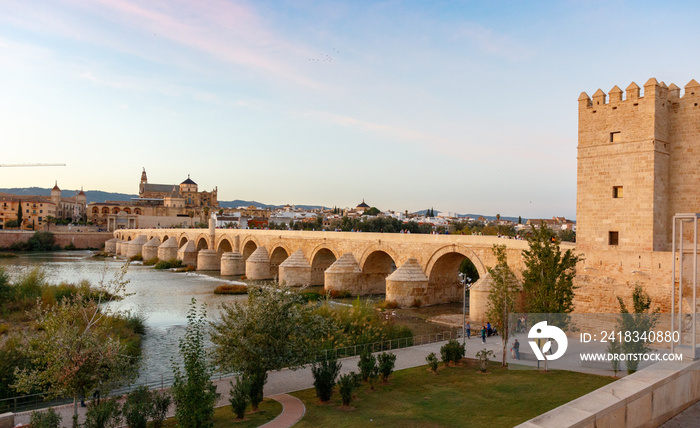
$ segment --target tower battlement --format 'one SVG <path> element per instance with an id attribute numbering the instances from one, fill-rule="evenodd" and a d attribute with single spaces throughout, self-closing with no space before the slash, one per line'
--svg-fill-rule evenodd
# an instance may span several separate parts
<path id="1" fill-rule="evenodd" d="M 578 99 L 579 105 L 579 109 L 595 109 L 607 107 L 616 107 L 621 103 L 631 103 L 645 102 L 652 98 L 671 101 L 669 102 L 684 100 L 691 98 L 697 99 L 700 95 L 700 84 L 694 79 L 685 85 L 683 95 L 680 94 L 681 90 L 678 86 L 673 83 L 667 86 L 663 81 L 659 83 L 656 78 L 650 78 L 643 86 L 643 90 L 634 82 L 627 86 L 624 92 L 616 85 L 606 94 L 600 87 L 591 97 L 586 92 L 582 92 Z"/>

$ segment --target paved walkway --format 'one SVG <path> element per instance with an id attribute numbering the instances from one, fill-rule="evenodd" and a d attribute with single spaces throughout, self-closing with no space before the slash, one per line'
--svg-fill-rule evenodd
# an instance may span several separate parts
<path id="1" fill-rule="evenodd" d="M 279 402 L 283 405 L 282 413 L 273 420 L 268 423 L 260 426 L 266 428 L 287 428 L 292 426 L 304 416 L 306 410 L 302 401 L 297 398 L 287 394 L 281 394 L 268 397 Z"/>
<path id="2" fill-rule="evenodd" d="M 290 392 L 313 388 L 313 378 L 310 366 L 296 370 L 283 369 L 279 371 L 269 372 L 263 395 L 270 398 L 279 397 Z M 390 351 L 397 355 L 395 370 L 400 370 L 425 365 L 427 355 L 433 352 L 440 358 L 440 347 L 444 345 L 446 341 L 394 350 Z M 485 348 L 494 351 L 498 358 L 501 354 L 502 344 L 500 336 L 488 338 L 486 345 L 482 344 L 481 339 L 473 337 L 465 342 L 466 357 L 473 358 L 478 351 Z M 220 395 L 217 407 L 229 405 L 229 397 L 230 383 L 234 378 L 224 378 L 214 382 Z M 67 427 L 71 426 L 73 408 L 72 404 L 55 407 L 55 409 L 62 417 L 62 426 Z M 359 356 L 341 359 L 341 374 L 358 371 Z M 298 413 L 297 406 L 288 401 L 283 403 L 285 411 L 275 420 L 280 419 L 282 424 L 291 419 L 286 413 Z M 28 424 L 32 411 L 15 414 L 15 424 Z M 78 408 L 80 422 L 84 421 L 86 408 Z M 304 413 L 303 409 L 300 416 L 288 425 L 269 425 L 273 427 L 290 426 L 297 422 Z M 168 417 L 174 416 L 174 405 L 168 411 Z"/>
<path id="3" fill-rule="evenodd" d="M 693 405 L 661 426 L 661 428 L 700 428 L 700 402 Z"/>

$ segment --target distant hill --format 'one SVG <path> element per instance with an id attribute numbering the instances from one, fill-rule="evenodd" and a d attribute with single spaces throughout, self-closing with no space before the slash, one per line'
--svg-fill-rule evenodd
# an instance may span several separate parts
<path id="1" fill-rule="evenodd" d="M 107 192 L 96 190 L 88 190 L 85 191 L 87 203 L 96 202 L 105 202 L 106 200 L 115 201 L 128 201 L 132 198 L 138 197 L 138 195 L 111 192 Z M 35 195 L 42 196 L 50 196 L 51 192 L 50 188 L 29 187 L 31 188 L 0 188 L 0 192 L 15 194 L 21 196 Z M 76 195 L 76 190 L 62 190 L 61 193 L 62 197 L 70 198 Z"/>

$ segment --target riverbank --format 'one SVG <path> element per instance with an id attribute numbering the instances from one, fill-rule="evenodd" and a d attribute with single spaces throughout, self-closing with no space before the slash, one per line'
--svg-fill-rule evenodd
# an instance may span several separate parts
<path id="1" fill-rule="evenodd" d="M 105 242 L 113 237 L 112 232 L 87 232 L 79 231 L 57 232 L 49 231 L 55 238 L 55 242 L 57 246 L 62 249 L 66 247 L 76 249 L 102 249 Z M 37 232 L 31 231 L 5 230 L 0 230 L 0 248 L 5 249 L 9 249 L 13 244 L 20 243 L 26 243 Z"/>

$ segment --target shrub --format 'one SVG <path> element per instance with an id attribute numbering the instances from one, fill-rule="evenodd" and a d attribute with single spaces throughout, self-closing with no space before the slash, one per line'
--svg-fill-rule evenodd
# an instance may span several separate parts
<path id="1" fill-rule="evenodd" d="M 10 328 L 8 324 L 3 323 L 1 324 L 0 325 L 0 335 L 2 335 L 6 334 L 9 330 L 9 328 Z"/>
<path id="2" fill-rule="evenodd" d="M 390 375 L 393 373 L 395 365 L 396 359 L 396 355 L 392 353 L 383 352 L 382 354 L 378 355 L 377 359 L 378 363 L 378 371 L 383 381 L 387 382 Z"/>
<path id="3" fill-rule="evenodd" d="M 450 362 L 456 363 L 463 358 L 464 358 L 465 352 L 464 346 L 457 341 L 453 339 L 446 344 L 441 347 L 440 351 L 443 363 L 448 366 Z"/>
<path id="4" fill-rule="evenodd" d="M 332 290 L 331 289 L 330 294 L 332 298 L 349 298 L 353 296 L 350 292 L 343 290 Z"/>
<path id="5" fill-rule="evenodd" d="M 246 285 L 236 284 L 224 284 L 219 286 L 214 290 L 213 294 L 224 295 L 233 295 L 248 294 L 248 288 Z"/>
<path id="6" fill-rule="evenodd" d="M 86 428 L 118 428 L 121 424 L 122 418 L 122 414 L 119 403 L 116 399 L 110 399 L 97 402 L 93 402 L 88 405 L 88 409 L 86 413 L 86 418 L 83 427 Z"/>
<path id="7" fill-rule="evenodd" d="M 64 246 L 64 249 L 68 251 L 73 251 L 77 249 L 73 242 L 70 243 Z"/>
<path id="8" fill-rule="evenodd" d="M 156 263 L 154 267 L 156 269 L 169 269 L 179 267 L 181 267 L 183 262 L 177 259 L 171 259 L 166 261 L 162 260 Z"/>
<path id="9" fill-rule="evenodd" d="M 57 249 L 59 247 L 56 245 L 54 233 L 49 232 L 36 232 L 33 236 L 29 238 L 26 244 L 28 251 L 52 251 Z"/>
<path id="10" fill-rule="evenodd" d="M 414 298 L 413 303 L 412 301 L 411 307 L 413 307 L 418 308 L 422 306 L 422 300 L 417 298 Z"/>
<path id="11" fill-rule="evenodd" d="M 334 359 L 328 359 L 317 363 L 312 366 L 312 372 L 314 379 L 314 386 L 317 396 L 321 402 L 326 402 L 331 399 L 333 387 L 335 386 L 338 375 L 342 366 L 341 362 Z"/>
<path id="12" fill-rule="evenodd" d="M 398 308 L 398 302 L 389 300 L 385 300 L 380 302 L 375 305 L 380 309 L 393 309 Z"/>
<path id="13" fill-rule="evenodd" d="M 341 375 L 338 381 L 339 394 L 341 394 L 342 402 L 344 406 L 349 406 L 352 400 L 353 395 L 356 390 L 359 386 L 359 376 L 353 372 L 348 373 L 350 374 Z"/>
<path id="14" fill-rule="evenodd" d="M 231 387 L 229 401 L 231 405 L 233 413 L 235 414 L 238 419 L 244 419 L 246 407 L 249 401 L 250 383 L 248 378 L 237 376 L 235 385 L 232 381 L 229 382 Z"/>
<path id="15" fill-rule="evenodd" d="M 435 353 L 431 352 L 426 358 L 426 360 L 428 363 L 429 368 L 435 373 L 437 373 L 438 369 L 439 362 Z"/>
<path id="16" fill-rule="evenodd" d="M 151 259 L 143 261 L 143 265 L 146 266 L 152 266 L 156 265 L 159 261 L 160 260 L 156 257 Z"/>
<path id="17" fill-rule="evenodd" d="M 51 407 L 46 411 L 40 412 L 36 411 L 31 414 L 30 421 L 30 426 L 33 428 L 61 428 L 61 416 Z"/>
<path id="18" fill-rule="evenodd" d="M 152 396 L 147 386 L 140 386 L 128 394 L 123 405 L 122 411 L 126 424 L 130 428 L 146 428 L 147 424 L 148 418 L 152 412 Z"/>
<path id="19" fill-rule="evenodd" d="M 307 302 L 317 301 L 322 300 L 323 296 L 323 295 L 317 292 L 313 291 L 306 291 L 308 292 L 304 292 L 300 293 L 301 298 L 305 300 Z"/>
<path id="20" fill-rule="evenodd" d="M 153 392 L 152 395 L 152 411 L 151 416 L 152 420 L 153 428 L 161 428 L 165 419 L 172 400 L 169 394 L 164 392 L 163 393 Z"/>
<path id="21" fill-rule="evenodd" d="M 143 261 L 143 258 L 141 253 L 139 253 L 129 258 L 129 261 Z"/>
<path id="22" fill-rule="evenodd" d="M 358 369 L 360 370 L 359 374 L 362 381 L 366 382 L 377 372 L 376 359 L 372 354 L 368 348 L 364 348 L 360 355 L 360 358 L 358 362 Z"/>
<path id="23" fill-rule="evenodd" d="M 11 253 L 0 253 L 0 259 L 5 258 L 17 258 L 18 256 L 17 254 Z"/>
<path id="24" fill-rule="evenodd" d="M 488 370 L 489 357 L 494 358 L 495 358 L 495 354 L 491 351 L 484 348 L 481 351 L 477 352 L 476 356 L 480 363 L 479 370 L 484 373 Z"/>

